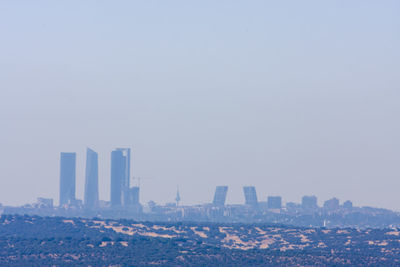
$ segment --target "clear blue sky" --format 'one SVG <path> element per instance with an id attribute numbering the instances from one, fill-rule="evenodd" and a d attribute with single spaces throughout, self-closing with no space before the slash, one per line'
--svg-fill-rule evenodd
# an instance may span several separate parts
<path id="1" fill-rule="evenodd" d="M 184 204 L 211 202 L 215 185 L 229 185 L 228 199 L 229 203 L 243 203 L 242 185 L 256 185 L 260 201 L 270 195 L 281 195 L 285 201 L 299 201 L 302 195 L 315 194 L 321 202 L 336 195 L 342 201 L 350 199 L 357 205 L 378 206 L 400 210 L 400 1 L 390 1 L 93 1 L 9 1 L 0 1 L 0 203 L 16 205 L 34 201 L 37 196 L 58 198 L 59 182 L 59 152 L 64 151 L 77 151 L 77 197 L 83 198 L 85 151 L 87 145 L 99 153 L 101 199 L 109 200 L 110 152 L 115 147 L 131 146 L 133 150 L 133 170 L 135 175 L 152 178 L 142 181 L 141 201 L 172 202 L 178 184 Z"/>

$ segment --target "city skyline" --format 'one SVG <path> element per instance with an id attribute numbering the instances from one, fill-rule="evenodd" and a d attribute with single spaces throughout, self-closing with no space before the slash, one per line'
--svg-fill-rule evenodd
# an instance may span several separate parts
<path id="1" fill-rule="evenodd" d="M 281 223 L 302 226 L 325 227 L 333 228 L 338 227 L 352 227 L 361 228 L 376 227 L 380 228 L 397 227 L 400 222 L 400 213 L 379 207 L 357 206 L 350 200 L 341 201 L 336 196 L 325 200 L 322 205 L 318 205 L 318 198 L 314 195 L 303 195 L 300 202 L 284 202 L 282 196 L 278 195 L 259 196 L 255 185 L 242 185 L 244 201 L 236 204 L 226 203 L 226 199 L 229 194 L 230 185 L 219 185 L 215 187 L 214 197 L 205 202 L 192 205 L 182 204 L 179 187 L 177 187 L 175 202 L 159 203 L 152 200 L 147 202 L 140 199 L 140 183 L 131 187 L 127 181 L 131 164 L 130 159 L 131 148 L 118 148 L 111 151 L 111 172 L 109 177 L 110 200 L 99 199 L 96 190 L 98 186 L 98 154 L 88 147 L 86 151 L 85 193 L 84 200 L 77 198 L 75 194 L 76 188 L 76 152 L 60 152 L 60 159 L 59 189 L 60 202 L 58 206 L 52 198 L 38 197 L 36 202 L 20 206 L 0 205 L 0 215 L 16 214 L 25 215 L 35 215 L 51 217 L 58 216 L 67 217 L 115 219 L 133 219 L 137 221 L 173 221 L 241 223 Z"/>
<path id="2" fill-rule="evenodd" d="M 112 184 L 112 167 L 110 167 L 111 173 L 105 179 L 109 181 L 104 184 L 98 185 L 98 153 L 87 146 L 84 174 L 80 175 L 76 173 L 76 165 L 82 165 L 83 162 L 77 163 L 77 157 L 79 153 L 73 152 L 60 152 L 59 182 L 57 196 L 53 198 L 54 204 L 59 204 L 62 197 L 61 188 L 61 181 L 64 171 L 62 171 L 63 161 L 67 164 L 75 168 L 75 172 L 66 172 L 70 179 L 67 192 L 68 191 L 69 196 L 64 196 L 65 200 L 64 205 L 71 201 L 80 201 L 86 206 L 85 197 L 88 195 L 87 184 L 90 180 L 95 186 L 97 179 L 97 187 L 102 187 L 107 189 L 109 198 L 105 197 L 100 197 L 94 192 L 92 199 L 96 199 L 95 202 L 102 201 L 111 202 L 111 186 L 106 186 Z M 265 191 L 264 188 L 244 183 L 236 187 L 233 186 L 223 186 L 216 184 L 213 186 L 222 191 L 226 187 L 226 192 L 222 192 L 225 196 L 225 205 L 245 204 L 251 202 L 255 203 L 260 201 L 267 203 L 269 198 L 280 197 L 282 205 L 296 203 L 303 203 L 305 198 L 311 198 L 311 202 L 315 201 L 317 207 L 323 207 L 325 202 L 336 199 L 336 195 L 333 192 L 330 197 L 324 198 L 320 198 L 318 192 L 298 193 L 299 197 L 294 199 L 292 196 L 284 196 L 278 191 L 271 193 L 264 193 L 258 194 L 255 190 Z M 131 148 L 116 148 L 109 154 L 118 153 L 120 160 L 120 167 L 121 169 L 118 180 L 122 181 L 119 196 L 121 200 L 121 204 L 116 204 L 116 206 L 124 206 L 124 191 L 128 193 L 126 201 L 133 201 L 137 202 L 139 200 L 139 187 L 135 186 L 123 190 L 123 184 L 130 184 L 130 180 L 139 179 L 142 177 L 136 177 L 132 174 L 129 180 L 126 175 L 129 173 L 125 167 L 130 158 Z M 208 191 L 203 192 L 206 197 L 203 201 L 195 202 L 185 201 L 185 199 L 181 199 L 183 205 L 195 205 L 209 203 L 213 203 L 217 192 Z M 143 201 L 139 204 L 145 204 L 150 201 L 154 201 L 156 198 L 152 191 L 152 185 L 145 185 L 145 192 Z M 168 199 L 158 199 L 155 203 L 163 205 L 175 202 L 173 197 Z M 346 205 L 345 203 L 352 199 L 351 206 L 353 201 L 357 204 L 358 200 L 351 197 L 339 198 L 341 200 L 340 205 Z M 50 195 L 39 194 L 29 203 L 34 203 L 34 199 L 41 198 L 47 199 Z M 76 182 L 76 180 L 85 180 L 81 188 Z M 379 208 L 385 208 L 373 204 L 369 205 L 357 205 L 359 206 L 367 206 Z M 134 162 L 130 162 L 128 170 L 134 165 Z M 112 156 L 110 162 L 102 165 L 112 165 Z M 239 201 L 227 201 L 233 197 Z M 174 195 L 174 189 L 170 192 L 170 196 Z M 227 189 L 235 191 L 229 194 Z M 76 195 L 80 190 L 82 194 Z M 260 195 L 260 199 L 258 201 L 258 195 Z M 96 204 L 90 208 L 96 207 Z M 140 193 L 141 197 L 144 193 Z M 391 210 L 397 211 L 395 208 Z M 104 168 L 106 166 L 99 166 Z M 245 198 L 250 195 L 248 199 Z"/>
<path id="3" fill-rule="evenodd" d="M 304 1 L 161 0 L 143 1 L 120 0 L 116 1 L 7 1 L 0 1 L 0 265 L 122 265 L 210 266 L 321 265 L 400 265 L 400 107 L 400 0 Z"/>
<path id="4" fill-rule="evenodd" d="M 98 194 L 98 154 L 93 150 L 87 147 L 86 154 L 85 185 L 84 198 L 82 204 L 85 208 L 94 209 L 99 208 L 99 201 L 103 201 L 108 202 L 111 207 L 128 207 L 136 205 L 142 205 L 139 197 L 140 193 L 140 185 L 130 187 L 130 181 L 135 178 L 130 172 L 132 164 L 131 160 L 131 148 L 117 148 L 111 151 L 110 195 L 110 200 L 100 200 Z M 59 206 L 72 205 L 77 205 L 78 201 L 82 201 L 75 197 L 76 185 L 76 152 L 60 152 L 60 175 Z M 259 200 L 257 195 L 256 186 L 242 185 L 244 201 L 242 204 L 257 208 L 259 203 L 267 203 L 268 209 L 281 209 L 283 201 L 281 196 L 272 196 L 268 195 L 265 199 L 263 197 Z M 303 195 L 301 199 L 301 206 L 306 209 L 314 209 L 319 207 L 333 207 L 338 208 L 341 204 L 349 207 L 353 206 L 352 201 L 347 200 L 340 204 L 339 199 L 335 197 L 328 199 L 320 206 L 318 204 L 318 199 L 314 193 L 313 195 Z M 217 207 L 225 206 L 229 188 L 227 185 L 216 185 L 213 199 L 210 203 Z M 177 205 L 181 200 L 178 188 L 176 200 Z M 166 201 L 164 204 L 169 204 L 174 203 Z M 296 202 L 288 202 L 290 206 Z M 196 203 L 200 205 L 206 203 Z"/>
<path id="5" fill-rule="evenodd" d="M 319 199 L 351 199 L 359 206 L 378 206 L 400 211 L 400 171 L 398 166 L 400 161 L 399 90 L 400 48 L 400 1 L 379 1 L 293 1 L 289 3 L 257 0 L 251 2 L 205 1 L 193 3 L 153 1 L 89 2 L 65 2 L 59 5 L 47 0 L 39 2 L 30 2 L 0 1 L 0 30 L 4 41 L 0 43 L 0 120 L 2 127 L 0 134 L 0 203 L 7 205 L 21 205 L 34 202 L 37 196 L 50 197 L 58 201 L 59 151 L 77 151 L 76 198 L 84 199 L 86 146 L 91 147 L 99 154 L 99 199 L 109 199 L 110 150 L 120 147 L 134 148 L 134 174 L 150 178 L 142 180 L 141 196 L 146 202 L 152 199 L 158 203 L 174 199 L 178 184 L 183 204 L 202 203 L 212 198 L 212 188 L 218 185 L 231 185 L 226 203 L 243 203 L 242 184 L 255 185 L 259 196 L 280 195 L 287 201 L 300 201 L 303 195 L 316 194 Z M 21 152 L 28 159 L 21 169 Z"/>

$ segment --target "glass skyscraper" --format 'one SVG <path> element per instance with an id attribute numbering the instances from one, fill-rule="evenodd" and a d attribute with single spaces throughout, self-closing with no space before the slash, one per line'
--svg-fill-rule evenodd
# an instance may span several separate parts
<path id="1" fill-rule="evenodd" d="M 130 171 L 131 159 L 130 161 L 131 154 L 130 156 L 131 149 L 129 148 L 118 148 L 115 150 L 120 151 L 123 153 L 124 165 L 124 175 L 121 182 L 121 197 L 122 205 L 127 205 L 131 204 L 130 187 Z"/>
<path id="2" fill-rule="evenodd" d="M 96 152 L 89 148 L 87 148 L 86 162 L 85 185 L 84 204 L 86 208 L 93 208 L 97 207 L 99 198 L 98 187 L 98 155 Z"/>
<path id="3" fill-rule="evenodd" d="M 215 192 L 213 201 L 213 205 L 220 206 L 224 206 L 225 204 L 228 188 L 228 186 L 217 186 Z"/>
<path id="4" fill-rule="evenodd" d="M 60 198 L 59 202 L 60 206 L 67 204 L 69 204 L 75 200 L 75 194 L 76 172 L 76 153 L 68 153 L 62 152 L 60 158 Z"/>
<path id="5" fill-rule="evenodd" d="M 131 201 L 130 190 L 130 148 L 119 148 L 111 152 L 111 206 L 125 205 L 129 205 Z"/>
<path id="6" fill-rule="evenodd" d="M 244 194 L 245 198 L 245 204 L 248 205 L 255 207 L 258 205 L 258 201 L 255 187 L 253 186 L 244 186 L 243 189 Z"/>
<path id="7" fill-rule="evenodd" d="M 122 189 L 122 183 L 124 176 L 125 163 L 124 158 L 122 151 L 116 150 L 115 150 L 111 152 L 111 194 L 110 199 L 112 207 L 113 206 L 120 206 L 122 203 L 121 199 L 122 197 L 121 191 Z"/>

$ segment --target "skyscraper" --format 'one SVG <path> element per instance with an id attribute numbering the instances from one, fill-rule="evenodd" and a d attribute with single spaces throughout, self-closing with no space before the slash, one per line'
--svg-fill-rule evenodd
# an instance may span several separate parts
<path id="1" fill-rule="evenodd" d="M 225 204 L 228 188 L 228 186 L 217 186 L 215 192 L 213 201 L 213 205 L 218 206 L 224 206 Z"/>
<path id="2" fill-rule="evenodd" d="M 123 177 L 121 181 L 121 199 L 122 205 L 129 205 L 131 204 L 130 189 L 130 170 L 131 164 L 130 155 L 131 149 L 129 148 L 117 148 L 116 151 L 121 151 L 123 156 L 124 164 Z"/>
<path id="3" fill-rule="evenodd" d="M 243 190 L 245 197 L 245 204 L 248 205 L 255 207 L 258 205 L 258 201 L 255 187 L 253 186 L 245 186 L 244 185 Z"/>
<path id="4" fill-rule="evenodd" d="M 75 200 L 75 194 L 76 172 L 76 153 L 68 153 L 62 152 L 60 156 L 60 193 L 59 198 L 60 196 L 59 202 L 60 206 L 67 204 L 69 204 Z"/>
<path id="5" fill-rule="evenodd" d="M 112 206 L 118 206 L 122 204 L 121 197 L 122 199 L 122 184 L 124 179 L 125 173 L 125 162 L 124 157 L 122 151 L 118 150 L 114 150 L 111 154 L 111 198 L 110 196 Z"/>
<path id="6" fill-rule="evenodd" d="M 86 163 L 85 189 L 84 202 L 85 207 L 90 208 L 92 208 L 97 207 L 99 198 L 98 187 L 98 155 L 96 152 L 89 148 L 87 148 Z"/>

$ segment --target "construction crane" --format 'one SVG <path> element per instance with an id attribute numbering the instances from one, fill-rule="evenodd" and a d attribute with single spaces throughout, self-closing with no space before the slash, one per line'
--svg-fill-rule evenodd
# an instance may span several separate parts
<path id="1" fill-rule="evenodd" d="M 136 186 L 140 187 L 140 184 L 141 180 L 146 179 L 146 180 L 148 179 L 152 179 L 154 178 L 144 177 L 133 176 L 132 179 L 133 183 L 131 184 L 134 184 L 134 181 L 137 180 Z"/>

